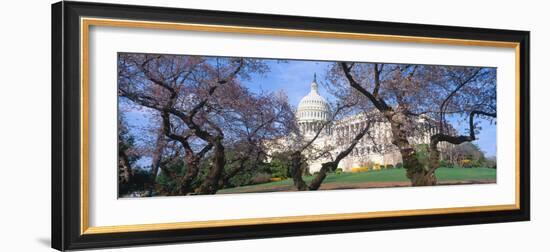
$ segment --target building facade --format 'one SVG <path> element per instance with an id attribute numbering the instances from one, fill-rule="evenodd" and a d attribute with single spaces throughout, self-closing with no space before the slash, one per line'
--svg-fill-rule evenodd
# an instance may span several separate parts
<path id="1" fill-rule="evenodd" d="M 379 117 L 375 111 L 361 113 L 331 122 L 332 115 L 328 101 L 319 94 L 319 87 L 314 76 L 309 94 L 302 98 L 298 105 L 296 113 L 298 127 L 305 142 L 314 138 L 319 131 L 318 136 L 305 154 L 310 174 L 319 171 L 323 163 L 327 162 L 336 157 L 342 150 L 346 149 L 359 131 L 365 128 L 370 120 L 370 127 L 368 132 L 358 143 L 348 156 L 339 163 L 338 167 L 345 171 L 351 171 L 368 167 L 372 169 L 388 165 L 397 166 L 402 160 L 399 150 L 391 143 L 392 135 L 389 122 Z M 420 117 L 418 123 L 422 129 L 408 140 L 413 144 L 429 144 L 430 137 L 437 132 L 427 117 Z"/>

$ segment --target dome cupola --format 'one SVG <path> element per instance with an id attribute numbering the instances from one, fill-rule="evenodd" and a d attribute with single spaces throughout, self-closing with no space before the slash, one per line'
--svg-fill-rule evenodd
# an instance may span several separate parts
<path id="1" fill-rule="evenodd" d="M 319 94 L 318 89 L 318 85 L 316 81 L 316 74 L 314 74 L 314 77 L 309 94 L 302 98 L 298 105 L 297 112 L 297 116 L 298 122 L 328 121 L 329 117 L 329 105 L 326 99 Z"/>

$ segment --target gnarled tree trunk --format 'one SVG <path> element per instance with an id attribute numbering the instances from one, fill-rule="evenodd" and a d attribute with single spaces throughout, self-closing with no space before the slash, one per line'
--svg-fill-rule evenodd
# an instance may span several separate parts
<path id="1" fill-rule="evenodd" d="M 119 178 L 119 184 L 126 184 L 130 183 L 132 176 L 132 171 L 128 157 L 124 150 L 119 149 L 118 154 L 118 158 Z"/>
<path id="2" fill-rule="evenodd" d="M 328 163 L 323 163 L 321 169 L 311 182 L 308 188 L 310 190 L 318 190 L 326 177 L 327 172 L 336 170 L 337 166 L 338 165 L 334 162 L 326 162 Z"/>
<path id="3" fill-rule="evenodd" d="M 291 160 L 290 173 L 293 179 L 294 184 L 298 191 L 304 191 L 308 189 L 308 187 L 302 177 L 303 172 L 302 167 L 302 159 L 301 152 L 297 151 L 291 154 Z"/>
<path id="4" fill-rule="evenodd" d="M 203 182 L 197 190 L 197 194 L 215 194 L 219 188 L 219 182 L 222 177 L 222 173 L 223 173 L 226 161 L 225 156 L 225 150 L 221 139 L 216 139 L 214 144 L 214 151 L 213 162 L 211 167 L 206 177 Z"/>
<path id="5" fill-rule="evenodd" d="M 179 195 L 186 195 L 191 192 L 191 184 L 192 182 L 196 177 L 198 173 L 200 159 L 198 159 L 194 157 L 189 157 L 187 154 L 184 158 L 186 169 L 185 175 L 182 178 L 179 187 Z"/>
<path id="6" fill-rule="evenodd" d="M 428 171 L 418 159 L 414 147 L 409 142 L 407 138 L 407 133 L 404 128 L 407 122 L 405 115 L 400 112 L 387 112 L 385 114 L 390 123 L 393 137 L 392 142 L 399 150 L 403 161 L 403 165 L 406 170 L 406 176 L 410 179 L 412 186 L 426 186 L 435 185 L 437 182 L 433 172 Z"/>
<path id="7" fill-rule="evenodd" d="M 165 128 L 161 127 L 158 134 L 156 143 L 156 147 L 154 151 L 152 156 L 151 169 L 151 173 L 148 186 L 147 195 L 145 196 L 152 196 L 155 187 L 157 175 L 158 173 L 163 153 L 165 141 L 164 140 L 165 132 Z"/>

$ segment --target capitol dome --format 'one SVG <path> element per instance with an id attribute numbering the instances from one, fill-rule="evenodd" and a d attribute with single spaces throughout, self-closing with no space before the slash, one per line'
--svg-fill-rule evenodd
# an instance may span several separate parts
<path id="1" fill-rule="evenodd" d="M 298 122 L 327 121 L 329 118 L 329 105 L 326 99 L 318 94 L 318 85 L 316 82 L 316 77 L 314 74 L 314 79 L 311 85 L 311 89 L 308 95 L 302 98 L 298 105 L 297 112 L 297 116 Z"/>

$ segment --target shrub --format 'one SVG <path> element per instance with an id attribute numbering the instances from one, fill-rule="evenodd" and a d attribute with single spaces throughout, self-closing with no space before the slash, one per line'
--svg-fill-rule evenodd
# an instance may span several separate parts
<path id="1" fill-rule="evenodd" d="M 479 160 L 472 160 L 470 164 L 470 167 L 481 167 L 482 165 L 481 161 Z"/>
<path id="2" fill-rule="evenodd" d="M 352 174 L 353 173 L 364 172 L 369 171 L 369 168 L 367 167 L 355 167 L 351 169 Z"/>
<path id="3" fill-rule="evenodd" d="M 280 158 L 273 158 L 270 163 L 270 169 L 273 177 L 287 178 L 288 176 L 289 166 L 289 162 L 288 160 L 284 160 Z"/>
<path id="4" fill-rule="evenodd" d="M 156 185 L 157 193 L 164 195 L 169 195 L 177 193 L 179 189 L 180 185 L 177 177 L 181 176 L 185 173 L 186 169 L 185 164 L 182 159 L 177 159 L 161 167 L 160 172 L 156 178 Z"/>
<path id="5" fill-rule="evenodd" d="M 387 164 L 389 165 L 386 165 L 386 169 L 392 169 L 395 167 L 391 164 Z"/>
<path id="6" fill-rule="evenodd" d="M 497 166 L 496 159 L 495 157 L 490 157 L 486 159 L 484 163 L 484 167 L 485 165 L 486 167 L 496 169 Z"/>
<path id="7" fill-rule="evenodd" d="M 133 169 L 132 172 L 132 178 L 130 183 L 123 183 L 119 184 L 119 196 L 123 197 L 129 195 L 137 194 L 138 195 L 143 195 L 151 184 L 150 183 L 150 178 L 151 174 L 150 170 L 138 169 Z"/>
<path id="8" fill-rule="evenodd" d="M 461 163 L 462 163 L 462 167 L 467 168 L 471 168 L 472 166 L 472 161 L 468 159 L 463 159 Z"/>
<path id="9" fill-rule="evenodd" d="M 335 171 L 335 173 L 339 175 L 339 174 L 343 173 L 343 170 L 341 168 L 337 168 Z"/>
<path id="10" fill-rule="evenodd" d="M 228 180 L 230 181 L 224 185 L 226 189 L 227 188 L 242 186 L 250 185 L 255 183 L 253 180 L 257 174 L 270 174 L 270 178 L 274 176 L 271 176 L 270 168 L 269 164 L 261 162 L 246 162 L 242 170 Z M 226 171 L 228 171 L 232 168 L 230 164 L 226 164 Z"/>
<path id="11" fill-rule="evenodd" d="M 362 162 L 360 165 L 360 167 L 364 167 L 368 169 L 368 170 L 372 170 L 375 164 L 373 163 L 375 162 L 369 161 L 365 161 L 367 162 Z"/>
<path id="12" fill-rule="evenodd" d="M 251 181 L 253 185 L 254 184 L 257 184 L 270 182 L 271 180 L 271 174 L 265 173 L 259 173 L 255 174 Z"/>
<path id="13" fill-rule="evenodd" d="M 397 163 L 395 166 L 395 168 L 403 168 L 403 164 L 401 163 Z"/>

